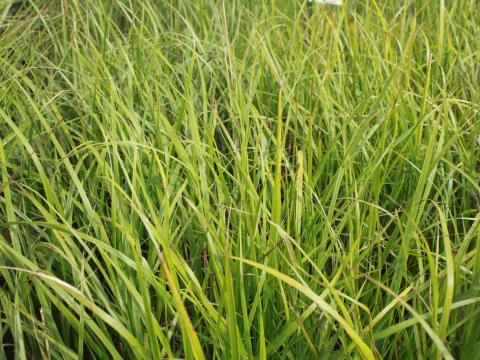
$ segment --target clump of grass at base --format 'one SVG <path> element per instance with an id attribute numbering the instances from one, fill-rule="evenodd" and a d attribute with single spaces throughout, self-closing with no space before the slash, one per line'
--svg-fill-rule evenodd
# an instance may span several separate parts
<path id="1" fill-rule="evenodd" d="M 254 359 L 336 359 L 340 358 L 405 359 L 476 358 L 480 350 L 480 175 L 479 16 L 479 4 L 473 0 L 347 1 L 341 8 L 299 1 L 260 0 L 202 1 L 106 0 L 32 1 L 4 1 L 0 19 L 0 358 L 97 359 Z"/>

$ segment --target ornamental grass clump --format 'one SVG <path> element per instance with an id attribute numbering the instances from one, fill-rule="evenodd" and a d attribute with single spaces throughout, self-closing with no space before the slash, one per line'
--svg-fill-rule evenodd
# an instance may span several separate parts
<path id="1" fill-rule="evenodd" d="M 474 0 L 344 1 L 340 7 L 306 1 L 254 0 L 64 0 L 8 0 L 0 4 L 0 359 L 401 359 L 476 359 L 480 351 L 480 178 L 479 3 Z"/>

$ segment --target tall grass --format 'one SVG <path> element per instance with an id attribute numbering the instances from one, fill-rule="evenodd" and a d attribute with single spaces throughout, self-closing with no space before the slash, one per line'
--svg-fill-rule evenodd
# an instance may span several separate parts
<path id="1" fill-rule="evenodd" d="M 348 0 L 341 8 L 293 0 L 114 0 L 3 1 L 0 16 L 0 359 L 150 359 L 173 358 L 200 359 L 313 359 L 363 358 L 368 359 L 479 359 L 480 349 L 480 142 L 480 36 L 479 3 L 475 0 Z"/>

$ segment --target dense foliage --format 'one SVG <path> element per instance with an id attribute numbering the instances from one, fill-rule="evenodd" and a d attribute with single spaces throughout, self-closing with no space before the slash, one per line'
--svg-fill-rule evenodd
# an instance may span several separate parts
<path id="1" fill-rule="evenodd" d="M 478 359 L 480 355 L 480 64 L 480 3 L 475 0 L 351 0 L 338 7 L 297 0 L 3 0 L 0 13 L 0 358 L 35 359 L 158 359 L 162 358 L 229 359 L 327 359 L 350 358 L 381 359 Z"/>

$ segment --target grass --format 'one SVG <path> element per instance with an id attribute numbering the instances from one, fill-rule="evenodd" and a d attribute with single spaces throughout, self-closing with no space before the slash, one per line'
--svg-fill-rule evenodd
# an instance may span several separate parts
<path id="1" fill-rule="evenodd" d="M 172 358 L 201 359 L 328 359 L 351 358 L 378 359 L 480 359 L 480 141 L 480 32 L 479 3 L 474 0 L 346 1 L 341 8 L 299 1 L 261 0 L 120 0 L 2 1 L 0 14 L 0 359 L 149 359 Z"/>

